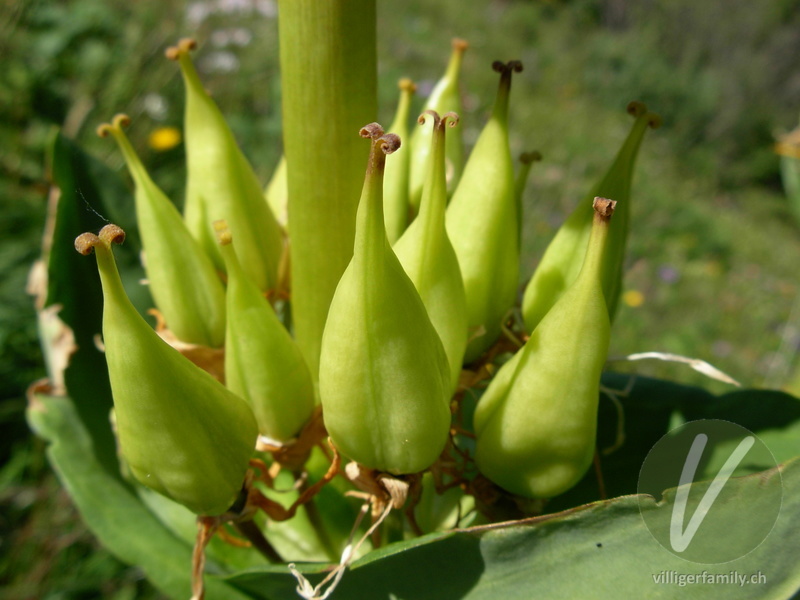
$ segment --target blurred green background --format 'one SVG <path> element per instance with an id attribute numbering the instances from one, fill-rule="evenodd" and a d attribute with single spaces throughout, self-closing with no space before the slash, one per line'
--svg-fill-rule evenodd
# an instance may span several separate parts
<path id="1" fill-rule="evenodd" d="M 791 382 L 800 348 L 800 306 L 798 280 L 800 229 L 782 193 L 773 140 L 795 126 L 800 102 L 800 0 L 589 0 L 561 1 L 489 0 L 379 1 L 380 121 L 392 121 L 398 77 L 410 76 L 424 95 L 444 70 L 452 36 L 471 42 L 464 64 L 465 113 L 462 122 L 468 143 L 475 141 L 493 100 L 497 77 L 489 68 L 493 59 L 521 59 L 526 70 L 514 80 L 511 109 L 513 151 L 540 150 L 545 160 L 534 166 L 525 199 L 525 232 L 522 280 L 528 277 L 557 226 L 607 167 L 631 124 L 623 109 L 629 100 L 640 99 L 664 117 L 663 128 L 647 134 L 634 181 L 634 212 L 624 302 L 614 327 L 611 356 L 647 351 L 671 352 L 708 360 L 750 387 L 782 387 Z M 0 457 L 0 598 L 158 598 L 136 569 L 123 566 L 96 545 L 47 467 L 42 445 L 28 433 L 24 420 L 25 388 L 43 374 L 32 301 L 25 291 L 28 271 L 39 253 L 48 190 L 46 148 L 56 126 L 112 167 L 122 169 L 122 160 L 111 141 L 97 139 L 93 129 L 119 111 L 131 115 L 130 137 L 157 181 L 180 205 L 184 173 L 182 146 L 160 151 L 149 137 L 156 129 L 181 126 L 183 93 L 176 66 L 162 56 L 165 48 L 187 34 L 199 39 L 198 68 L 264 183 L 281 154 L 275 0 L 29 0 L 8 0 L 0 6 Z M 639 362 L 637 372 L 725 389 L 680 365 Z"/>

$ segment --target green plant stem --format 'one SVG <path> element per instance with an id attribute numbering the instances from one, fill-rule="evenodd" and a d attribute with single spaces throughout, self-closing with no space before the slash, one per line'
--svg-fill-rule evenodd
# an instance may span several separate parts
<path id="1" fill-rule="evenodd" d="M 358 136 L 359 128 L 377 119 L 376 0 L 293 0 L 281 3 L 279 24 L 284 143 L 288 173 L 289 215 L 291 231 L 292 306 L 296 336 L 316 382 L 318 378 L 320 344 L 330 302 L 339 280 L 352 256 L 356 213 L 369 146 Z"/>

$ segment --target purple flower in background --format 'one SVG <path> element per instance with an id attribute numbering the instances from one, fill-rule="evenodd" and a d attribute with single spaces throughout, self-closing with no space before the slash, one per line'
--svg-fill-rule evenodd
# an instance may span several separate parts
<path id="1" fill-rule="evenodd" d="M 671 284 L 676 283 L 680 278 L 680 274 L 678 270 L 673 267 L 669 265 L 662 265 L 658 271 L 659 278 L 664 282 Z"/>

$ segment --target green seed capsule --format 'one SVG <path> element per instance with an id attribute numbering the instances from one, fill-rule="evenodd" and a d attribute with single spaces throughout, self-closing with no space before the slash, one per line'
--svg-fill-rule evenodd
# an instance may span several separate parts
<path id="1" fill-rule="evenodd" d="M 409 172 L 410 166 L 409 149 L 402 146 L 387 159 L 384 180 L 384 210 L 387 234 L 390 244 L 394 244 L 407 228 L 409 217 Z M 409 79 L 402 79 L 399 83 L 401 93 L 395 118 L 390 130 L 395 133 L 402 139 L 408 139 L 408 122 L 411 100 L 416 88 L 415 84 Z"/>
<path id="2" fill-rule="evenodd" d="M 463 113 L 459 84 L 460 73 L 463 56 L 468 47 L 468 43 L 460 39 L 452 39 L 452 53 L 445 74 L 436 84 L 424 106 L 424 110 L 432 110 L 442 115 L 448 112 Z M 418 212 L 426 175 L 426 170 L 429 162 L 428 155 L 431 146 L 432 128 L 424 127 L 415 130 L 411 138 L 410 147 L 410 187 L 409 198 L 413 213 Z M 464 146 L 461 132 L 447 137 L 446 155 L 447 165 L 448 194 L 452 194 L 460 179 L 464 166 Z"/>
<path id="3" fill-rule="evenodd" d="M 184 216 L 190 230 L 221 270 L 224 266 L 212 227 L 213 221 L 224 219 L 228 221 L 232 234 L 237 241 L 237 255 L 246 273 L 262 292 L 277 286 L 278 270 L 283 244 L 280 228 L 263 196 L 261 185 L 246 158 L 239 148 L 218 107 L 205 90 L 189 56 L 189 51 L 195 47 L 193 40 L 182 40 L 178 46 L 168 49 L 167 56 L 179 62 L 186 89 L 185 133 L 188 177 Z"/>
<path id="4" fill-rule="evenodd" d="M 611 229 L 610 250 L 609 260 L 604 263 L 603 286 L 610 317 L 613 321 L 621 288 L 624 257 L 630 218 L 630 190 L 633 170 L 640 146 L 648 126 L 655 128 L 660 125 L 660 117 L 648 111 L 644 104 L 632 101 L 628 106 L 628 110 L 636 119 L 630 132 L 609 170 L 584 201 L 582 201 L 564 223 L 550 243 L 524 293 L 522 309 L 527 331 L 532 331 L 560 296 L 576 278 L 581 266 L 592 227 L 592 212 L 588 207 L 588 200 L 596 196 L 616 198 L 619 204 Z"/>
<path id="5" fill-rule="evenodd" d="M 417 289 L 433 324 L 442 341 L 450 366 L 450 391 L 455 391 L 459 380 L 468 334 L 466 297 L 457 258 L 445 229 L 445 214 L 447 199 L 445 168 L 445 131 L 448 120 L 451 128 L 458 123 L 458 114 L 449 113 L 440 118 L 434 111 L 425 111 L 432 116 L 434 132 L 428 172 L 420 207 L 420 213 L 393 248 L 404 269 Z M 425 120 L 424 113 L 419 119 L 421 125 Z"/>
<path id="6" fill-rule="evenodd" d="M 286 158 L 282 156 L 265 190 L 265 197 L 273 215 L 286 232 L 288 232 L 288 188 Z"/>
<path id="7" fill-rule="evenodd" d="M 515 302 L 519 276 L 519 234 L 513 165 L 508 138 L 508 106 L 512 72 L 522 70 L 522 66 L 517 60 L 504 64 L 496 61 L 492 67 L 502 74 L 497 97 L 491 117 L 477 141 L 447 211 L 446 226 L 461 268 L 467 300 L 469 327 L 485 332 L 472 339 L 467 346 L 465 361 L 470 362 L 479 357 L 499 336 L 503 318 Z"/>
<path id="8" fill-rule="evenodd" d="M 450 378 L 446 354 L 417 291 L 392 250 L 385 233 L 382 196 L 385 153 L 391 153 L 401 143 L 397 136 L 386 134 L 376 122 L 361 129 L 361 135 L 373 139 L 365 180 L 357 215 L 354 255 L 339 283 L 331 304 L 322 340 L 319 380 L 319 388 L 325 424 L 332 439 L 343 454 L 367 467 L 395 474 L 416 473 L 428 468 L 440 454 L 448 437 L 450 422 L 449 400 Z"/>
<path id="9" fill-rule="evenodd" d="M 145 255 L 145 266 L 151 294 L 168 327 L 182 341 L 216 348 L 223 346 L 225 330 L 225 291 L 213 264 L 189 232 L 177 209 L 150 177 L 121 128 L 130 120 L 124 115 L 117 115 L 111 124 L 100 125 L 97 132 L 102 136 L 112 135 L 120 147 L 135 184 L 135 197 L 137 220 Z"/>
<path id="10" fill-rule="evenodd" d="M 240 492 L 258 434 L 256 422 L 250 407 L 242 400 L 159 338 L 131 304 L 123 288 L 110 245 L 123 242 L 124 232 L 116 225 L 107 225 L 98 236 L 86 232 L 75 240 L 76 250 L 85 255 L 95 251 L 103 289 L 103 338 L 114 402 L 119 445 L 131 471 L 138 481 L 203 516 L 216 516 L 228 510 Z"/>
<path id="11" fill-rule="evenodd" d="M 231 235 L 224 221 L 215 224 L 228 274 L 227 301 L 228 314 L 225 352 L 225 371 L 226 385 L 230 390 L 246 400 L 253 410 L 262 435 L 284 443 L 294 437 L 310 417 L 314 407 L 314 389 L 310 372 L 297 345 L 278 319 L 272 307 L 255 285 L 246 276 L 234 252 Z"/>
<path id="12" fill-rule="evenodd" d="M 594 201 L 595 217 L 583 267 L 578 277 L 541 321 L 523 348 L 499 370 L 479 402 L 475 412 L 476 460 L 479 470 L 492 481 L 512 493 L 531 498 L 548 498 L 562 493 L 577 483 L 591 464 L 595 448 L 600 375 L 607 356 L 610 334 L 610 323 L 602 289 L 601 274 L 610 249 L 609 219 L 614 210 L 615 202 L 599 198 Z"/>

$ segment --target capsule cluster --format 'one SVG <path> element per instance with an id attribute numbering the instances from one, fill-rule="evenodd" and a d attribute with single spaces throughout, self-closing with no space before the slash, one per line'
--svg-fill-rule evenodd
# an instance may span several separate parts
<path id="1" fill-rule="evenodd" d="M 341 278 L 327 313 L 318 373 L 312 372 L 293 338 L 285 310 L 279 318 L 273 303 L 291 304 L 290 286 L 281 274 L 292 226 L 286 210 L 286 158 L 264 191 L 191 62 L 193 42 L 185 40 L 166 52 L 180 67 L 186 90 L 185 133 L 188 174 L 183 215 L 150 177 L 122 131 L 129 119 L 121 115 L 98 130 L 117 141 L 134 182 L 136 209 L 149 285 L 164 326 L 183 344 L 224 350 L 224 375 L 217 380 L 170 345 L 136 311 L 125 294 L 110 247 L 125 237 L 115 225 L 78 237 L 75 247 L 83 254 L 95 252 L 104 292 L 103 338 L 110 372 L 120 449 L 136 480 L 204 515 L 222 515 L 238 500 L 255 446 L 291 447 L 320 408 L 327 432 L 338 452 L 368 469 L 399 476 L 422 473 L 435 464 L 451 444 L 454 411 L 475 373 L 495 373 L 476 407 L 474 461 L 480 473 L 510 494 L 543 499 L 565 492 L 583 476 L 594 455 L 598 389 L 621 283 L 629 224 L 633 166 L 647 126 L 657 125 L 657 118 L 638 102 L 628 106 L 635 125 L 604 177 L 578 206 L 555 236 L 523 293 L 524 332 L 509 319 L 519 296 L 522 196 L 528 173 L 539 153 L 525 153 L 516 171 L 509 144 L 509 110 L 512 76 L 523 69 L 518 61 L 492 64 L 500 80 L 493 109 L 466 161 L 461 137 L 459 71 L 466 43 L 456 39 L 448 69 L 427 100 L 416 125 L 409 125 L 415 84 L 404 79 L 391 134 L 374 122 L 359 131 L 370 151 L 356 218 L 352 260 Z M 499 369 L 494 363 L 505 337 L 525 342 Z"/>

